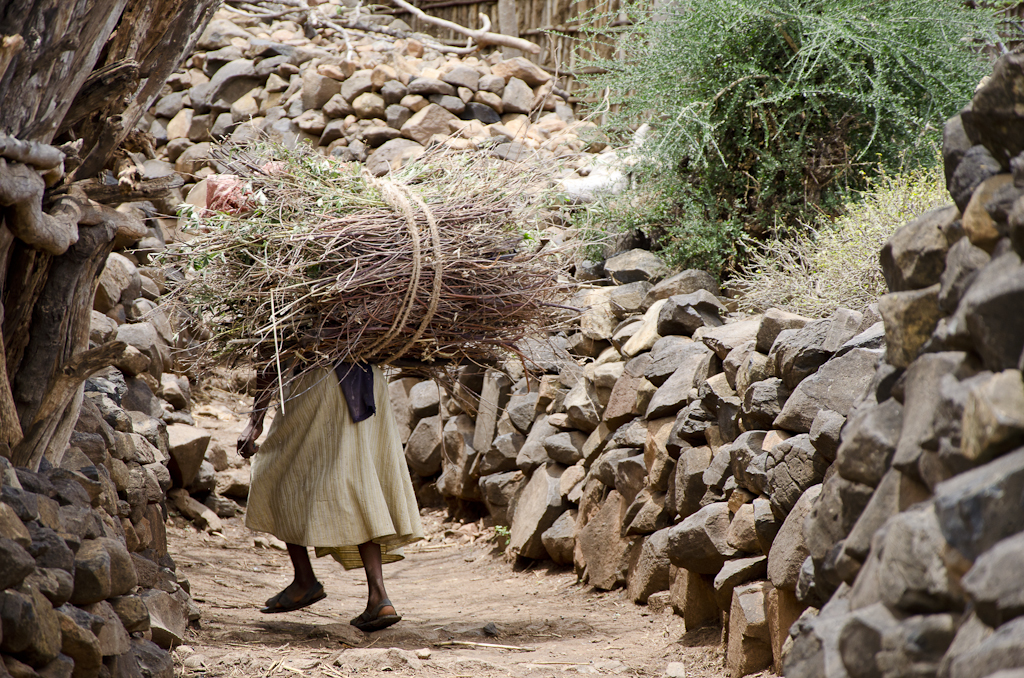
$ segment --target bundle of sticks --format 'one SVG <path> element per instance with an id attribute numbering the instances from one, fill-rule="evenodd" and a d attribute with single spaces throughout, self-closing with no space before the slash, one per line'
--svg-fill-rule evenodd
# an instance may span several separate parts
<path id="1" fill-rule="evenodd" d="M 480 154 L 443 152 L 429 153 L 402 171 L 377 180 L 357 165 L 337 162 L 303 147 L 293 152 L 264 142 L 219 149 L 219 160 L 232 178 L 235 194 L 224 211 L 196 210 L 192 215 L 194 236 L 175 255 L 187 276 L 175 294 L 209 339 L 191 350 L 200 363 L 249 361 L 258 364 L 297 362 L 313 367 L 348 362 L 391 364 L 413 361 L 423 367 L 471 363 L 488 365 L 507 357 L 524 337 L 542 335 L 567 315 L 559 303 L 569 291 L 562 270 L 566 258 L 538 250 L 535 239 L 525 237 L 518 221 L 532 175 Z"/>

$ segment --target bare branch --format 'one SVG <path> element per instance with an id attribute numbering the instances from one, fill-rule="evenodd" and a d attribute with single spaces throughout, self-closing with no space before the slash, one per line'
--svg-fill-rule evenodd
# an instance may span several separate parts
<path id="1" fill-rule="evenodd" d="M 490 21 L 483 12 L 480 15 L 483 28 L 474 30 L 455 23 L 429 15 L 405 0 L 392 0 L 394 4 L 404 9 L 424 22 L 465 35 L 481 46 L 496 45 L 519 49 L 534 54 L 540 54 L 540 47 L 530 41 L 510 36 L 490 32 Z"/>

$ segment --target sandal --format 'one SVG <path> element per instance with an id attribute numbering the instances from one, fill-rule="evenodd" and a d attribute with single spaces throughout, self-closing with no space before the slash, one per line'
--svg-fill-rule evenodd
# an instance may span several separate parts
<path id="1" fill-rule="evenodd" d="M 350 621 L 350 624 L 362 631 L 367 632 L 373 632 L 383 629 L 396 623 L 402 619 L 400 615 L 396 614 L 379 615 L 382 609 L 389 606 L 394 607 L 390 600 L 386 598 L 371 612 L 373 613 L 364 612 Z"/>
<path id="2" fill-rule="evenodd" d="M 293 611 L 307 607 L 325 598 L 326 594 L 322 585 L 318 583 L 317 585 L 305 592 L 303 596 L 297 600 L 291 601 L 282 599 L 286 595 L 284 590 L 266 601 L 265 607 L 259 611 L 265 614 L 281 613 Z"/>

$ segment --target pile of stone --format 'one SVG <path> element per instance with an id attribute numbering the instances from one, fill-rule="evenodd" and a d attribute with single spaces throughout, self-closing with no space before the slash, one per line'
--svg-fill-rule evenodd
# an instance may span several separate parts
<path id="1" fill-rule="evenodd" d="M 945 154 L 948 182 L 955 204 L 929 212 L 898 230 L 880 254 L 890 294 L 861 310 L 840 309 L 827 319 L 810 319 L 772 309 L 754 318 L 732 314 L 710 275 L 695 270 L 672 275 L 652 254 L 636 249 L 577 272 L 595 286 L 582 294 L 580 329 L 534 355 L 542 374 L 524 375 L 515 368 L 463 374 L 464 385 L 480 394 L 479 403 L 443 399 L 432 382 L 394 381 L 391 394 L 407 433 L 406 456 L 424 499 L 434 490 L 450 502 L 483 501 L 496 523 L 511 525 L 509 550 L 519 557 L 574 565 L 583 580 L 602 590 L 623 585 L 636 603 L 672 607 L 690 628 L 722 621 L 728 670 L 738 677 L 772 666 L 790 676 L 990 676 L 1002 669 L 1024 669 L 1024 446 L 1024 139 L 1014 92 L 1024 92 L 1024 56 L 1005 57 L 969 107 L 946 125 Z"/>
<path id="2" fill-rule="evenodd" d="M 168 650 L 183 641 L 188 623 L 199 618 L 199 611 L 190 597 L 188 581 L 178 578 L 166 545 L 164 493 L 172 484 L 166 431 L 115 405 L 114 398 L 129 399 L 128 393 L 111 388 L 87 393 L 68 448 L 59 459 L 44 459 L 39 472 L 11 467 L 5 458 L 0 460 L 0 675 L 18 677 L 41 676 L 173 676 L 173 663 Z M 93 388 L 105 389 L 117 381 L 110 370 L 105 377 L 91 381 Z"/>
<path id="3" fill-rule="evenodd" d="M 519 557 L 574 565 L 583 580 L 602 590 L 624 586 L 634 602 L 674 608 L 691 628 L 726 620 L 729 642 L 727 658 L 734 675 L 753 673 L 779 661 L 788 628 L 807 605 L 797 598 L 798 575 L 808 552 L 800 529 L 813 497 L 804 492 L 820 485 L 835 455 L 840 428 L 882 357 L 883 330 L 876 311 L 839 310 L 831 319 L 814 320 L 774 310 L 753 318 L 730 313 L 713 278 L 701 270 L 673 274 L 651 253 L 635 249 L 578 272 L 594 284 L 576 302 L 585 308 L 578 331 L 532 356 L 548 373 L 513 380 L 497 370 L 463 378 L 466 387 L 480 393 L 475 419 L 453 400 L 440 399 L 432 382 L 393 382 L 392 399 L 411 432 L 406 449 L 409 466 L 425 488 L 432 473 L 437 493 L 454 500 L 484 502 L 496 522 L 511 526 L 509 550 Z"/>
<path id="4" fill-rule="evenodd" d="M 361 161 L 378 176 L 417 156 L 433 145 L 465 150 L 486 148 L 499 159 L 545 161 L 561 159 L 571 171 L 587 163 L 578 157 L 585 148 L 602 148 L 580 137 L 595 124 L 576 120 L 551 74 L 521 56 L 505 60 L 496 52 L 487 57 L 443 55 L 412 38 L 384 41 L 371 33 L 343 35 L 327 28 L 309 40 L 296 22 L 285 20 L 261 21 L 223 10 L 214 17 L 182 71 L 171 76 L 164 95 L 139 124 L 157 140 L 159 159 L 146 163 L 147 176 L 156 177 L 175 170 L 196 181 L 216 170 L 209 158 L 212 141 L 248 139 L 261 134 L 290 148 L 305 141 L 325 154 L 345 161 Z M 366 15 L 363 21 L 401 23 L 391 17 Z"/>
<path id="5" fill-rule="evenodd" d="M 225 470 L 222 488 L 245 497 L 248 480 L 240 490 L 224 450 L 208 449 L 211 435 L 193 424 L 189 378 L 172 372 L 174 349 L 189 339 L 158 304 L 169 272 L 152 264 L 148 257 L 164 248 L 167 226 L 154 217 L 157 208 L 148 202 L 121 205 L 122 218 L 142 221 L 130 231 L 148 233 L 137 243 L 117 243 L 127 249 L 109 254 L 96 288 L 89 338 L 90 348 L 118 339 L 127 346 L 115 363 L 86 380 L 80 411 L 65 449 L 47 453 L 38 472 L 12 467 L 0 457 L 0 657 L 0 676 L 173 676 L 173 663 L 168 650 L 183 642 L 189 622 L 199 620 L 200 611 L 192 601 L 187 580 L 177 578 L 174 560 L 168 552 L 165 528 L 169 505 L 210 531 L 222 530 L 218 515 L 236 515 L 239 506 L 218 494 L 216 470 Z M 201 504 L 190 492 L 207 501 Z"/>
<path id="6" fill-rule="evenodd" d="M 800 575 L 815 606 L 825 604 L 817 615 L 804 618 L 793 630 L 796 640 L 786 667 L 787 676 L 938 676 L 953 678 L 1020 675 L 1024 670 L 1024 469 L 1024 265 L 1024 120 L 1021 116 L 1024 57 L 1002 57 L 971 103 L 945 125 L 943 153 L 948 187 L 954 204 L 928 213 L 898 230 L 882 249 L 881 260 L 890 292 L 878 304 L 885 322 L 887 349 L 866 393 L 843 430 L 834 473 L 827 478 L 804 526 L 810 557 Z"/>

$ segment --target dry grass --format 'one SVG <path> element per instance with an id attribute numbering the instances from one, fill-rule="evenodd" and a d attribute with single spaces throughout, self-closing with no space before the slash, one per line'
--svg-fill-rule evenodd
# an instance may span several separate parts
<path id="1" fill-rule="evenodd" d="M 242 180 L 242 210 L 191 213 L 191 230 L 197 234 L 173 258 L 187 271 L 186 282 L 175 292 L 208 340 L 196 347 L 193 358 L 202 363 L 232 364 L 240 360 L 259 364 L 296 359 L 310 365 L 332 365 L 343 361 L 385 364 L 408 358 L 429 365 L 496 362 L 525 337 L 538 335 L 558 321 L 565 312 L 556 305 L 569 292 L 559 252 L 539 250 L 529 228 L 536 175 L 479 154 L 432 152 L 397 174 L 378 180 L 363 173 L 358 165 L 336 162 L 305 148 L 294 151 L 263 143 L 222 149 L 222 163 Z"/>
<path id="2" fill-rule="evenodd" d="M 745 270 L 731 279 L 728 284 L 740 292 L 737 304 L 744 310 L 757 313 L 772 307 L 816 318 L 829 316 L 839 307 L 858 309 L 873 302 L 887 291 L 877 256 L 882 246 L 895 230 L 920 214 L 951 201 L 946 191 L 941 167 L 936 167 L 890 176 L 883 176 L 874 182 L 858 202 L 846 204 L 845 214 L 834 220 L 822 219 L 805 233 L 791 239 L 771 241 L 753 253 Z"/>

